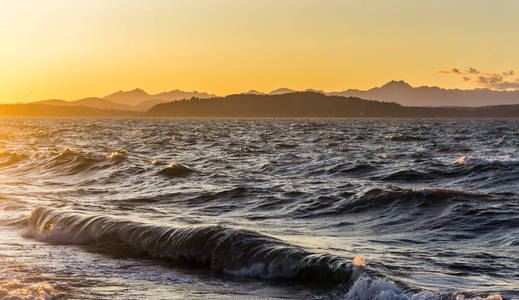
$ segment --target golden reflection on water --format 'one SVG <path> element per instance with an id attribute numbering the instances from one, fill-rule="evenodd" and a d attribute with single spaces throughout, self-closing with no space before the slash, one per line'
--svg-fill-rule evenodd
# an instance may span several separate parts
<path id="1" fill-rule="evenodd" d="M 12 266 L 10 267 L 0 269 L 1 278 L 0 279 L 0 298 L 17 299 L 53 299 L 65 297 L 67 293 L 63 291 L 52 283 L 55 279 L 46 278 L 35 272 L 35 270 L 31 270 L 21 266 Z M 63 280 L 65 278 L 59 278 L 59 280 Z"/>
<path id="2" fill-rule="evenodd" d="M 47 136 L 48 132 L 37 126 L 31 126 L 27 128 L 21 129 L 17 128 L 13 126 L 7 126 L 3 125 L 5 126 L 0 126 L 0 140 L 4 140 L 9 139 L 21 137 L 38 136 Z"/>

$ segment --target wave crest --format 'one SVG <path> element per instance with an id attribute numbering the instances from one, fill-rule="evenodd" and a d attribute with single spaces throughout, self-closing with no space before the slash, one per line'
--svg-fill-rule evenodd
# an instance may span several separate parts
<path id="1" fill-rule="evenodd" d="M 19 162 L 27 158 L 27 156 L 23 154 L 18 154 L 17 152 L 13 152 L 3 151 L 1 152 L 0 153 L 0 167 L 10 166 Z"/>
<path id="2" fill-rule="evenodd" d="M 171 177 L 179 177 L 186 176 L 196 171 L 182 164 L 178 163 L 170 163 L 167 168 L 162 169 L 159 173 L 166 176 Z"/>
<path id="3" fill-rule="evenodd" d="M 423 141 L 427 140 L 427 138 L 418 136 L 414 136 L 405 134 L 394 134 L 396 135 L 391 135 L 385 136 L 385 139 L 395 141 L 404 141 L 402 142 L 411 141 Z"/>
<path id="4" fill-rule="evenodd" d="M 120 220 L 105 216 L 91 216 L 54 210 L 49 208 L 40 207 L 33 210 L 26 223 L 29 229 L 28 236 L 54 243 L 87 244 L 94 245 L 109 242 L 121 243 L 136 250 L 144 252 L 153 257 L 169 259 L 178 262 L 207 266 L 212 269 L 234 275 L 274 279 L 281 278 L 306 280 L 314 282 L 327 283 L 347 282 L 351 279 L 352 265 L 339 257 L 310 253 L 301 248 L 290 245 L 278 239 L 248 230 L 231 228 L 215 225 L 184 227 L 161 226 Z"/>
<path id="5" fill-rule="evenodd" d="M 519 160 L 515 159 L 505 159 L 507 158 L 499 159 L 490 159 L 478 158 L 470 156 L 463 156 L 459 158 L 454 162 L 455 164 L 473 166 L 508 166 L 519 165 Z"/>
<path id="6" fill-rule="evenodd" d="M 372 189 L 360 194 L 345 194 L 346 198 L 341 200 L 331 199 L 325 203 L 316 203 L 312 202 L 310 206 L 300 207 L 295 211 L 295 216 L 299 218 L 327 216 L 328 215 L 339 215 L 349 213 L 373 212 L 379 210 L 393 209 L 400 206 L 408 208 L 413 207 L 421 208 L 435 206 L 442 206 L 446 204 L 467 200 L 483 199 L 492 197 L 488 194 L 454 189 L 442 188 L 429 188 L 407 189 L 390 186 L 386 189 L 376 188 Z"/>

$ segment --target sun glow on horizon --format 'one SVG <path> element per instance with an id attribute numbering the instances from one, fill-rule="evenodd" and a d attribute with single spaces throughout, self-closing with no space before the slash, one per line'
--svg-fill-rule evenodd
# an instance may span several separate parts
<path id="1" fill-rule="evenodd" d="M 497 3 L 465 0 L 453 2 L 441 1 L 318 1 L 314 0 L 254 1 L 223 0 L 219 1 L 188 0 L 180 1 L 153 0 L 73 1 L 58 0 L 42 1 L 14 1 L 0 0 L 0 102 L 30 101 L 55 98 L 69 100 L 92 96 L 101 97 L 116 91 L 138 88 L 154 93 L 175 89 L 203 91 L 221 96 L 253 90 L 268 91 L 282 87 L 300 90 L 311 88 L 329 91 L 337 91 L 352 88 L 366 89 L 381 85 L 390 80 L 404 80 L 414 86 L 428 85 L 449 88 L 476 88 L 476 83 L 455 76 L 448 76 L 434 71 L 455 66 L 471 67 L 497 72 L 519 69 L 519 41 L 509 36 L 511 28 L 518 28 L 519 2 L 510 0 Z"/>

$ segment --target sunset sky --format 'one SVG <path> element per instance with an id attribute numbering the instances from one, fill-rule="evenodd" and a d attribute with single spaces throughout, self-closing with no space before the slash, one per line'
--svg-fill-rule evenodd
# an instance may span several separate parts
<path id="1" fill-rule="evenodd" d="M 448 88 L 465 88 L 488 87 L 499 89 L 519 88 L 519 40 L 516 36 L 519 26 L 519 0 L 486 1 L 474 0 L 438 1 L 404 0 L 366 1 L 332 0 L 266 0 L 256 1 L 234 0 L 93 0 L 85 1 L 55 0 L 0 0 L 0 101 L 7 102 L 55 98 L 74 99 L 89 96 L 103 96 L 118 90 L 141 88 L 151 93 L 174 89 L 207 91 L 219 95 L 242 92 L 252 89 L 267 91 L 280 87 L 299 89 L 313 88 L 334 91 L 352 88 L 365 89 L 381 85 L 390 80 L 405 80 L 414 86 L 433 85 Z"/>

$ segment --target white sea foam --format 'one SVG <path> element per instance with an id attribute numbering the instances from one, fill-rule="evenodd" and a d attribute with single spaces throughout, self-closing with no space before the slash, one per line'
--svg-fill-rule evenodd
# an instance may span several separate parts
<path id="1" fill-rule="evenodd" d="M 79 154 L 79 151 L 73 149 L 67 146 L 62 149 L 62 154 Z"/>
<path id="2" fill-rule="evenodd" d="M 354 300 L 437 300 L 442 299 L 437 295 L 433 294 L 429 292 L 407 293 L 396 286 L 394 282 L 386 279 L 375 279 L 365 275 L 358 278 L 343 299 Z M 501 300 L 503 299 L 501 295 L 497 294 L 479 297 L 479 296 L 472 297 L 459 294 L 454 296 L 456 300 Z"/>
<path id="3" fill-rule="evenodd" d="M 362 276 L 356 281 L 345 296 L 344 299 L 367 300 L 438 300 L 437 296 L 433 294 L 425 292 L 421 292 L 416 294 L 407 294 L 399 288 L 391 281 L 383 279 L 374 279 L 368 276 Z"/>
<path id="4" fill-rule="evenodd" d="M 488 197 L 489 195 L 488 193 L 484 193 L 480 192 L 464 190 L 448 188 L 447 188 L 425 187 L 423 188 L 413 189 L 413 191 L 418 192 L 420 192 L 426 195 L 455 195 L 462 196 L 483 197 Z"/>
<path id="5" fill-rule="evenodd" d="M 107 156 L 107 158 L 115 160 L 120 160 L 126 158 L 127 154 L 127 151 L 123 149 L 121 150 L 112 152 L 112 153 Z"/>
<path id="6" fill-rule="evenodd" d="M 39 230 L 31 227 L 25 229 L 22 234 L 24 237 L 31 238 L 53 244 L 61 244 L 65 245 L 70 244 L 80 245 L 89 242 L 88 238 L 78 233 L 73 233 L 69 231 L 60 229 L 61 228 L 51 225 L 43 230 Z"/>
<path id="7" fill-rule="evenodd" d="M 519 164 L 519 159 L 502 158 L 498 159 L 492 159 L 478 158 L 470 156 L 463 156 L 459 158 L 453 163 L 457 164 L 473 166 L 480 165 L 504 165 L 502 166 Z"/>
<path id="8" fill-rule="evenodd" d="M 252 277 L 257 277 L 258 275 L 263 273 L 265 269 L 265 263 L 260 262 L 260 263 L 253 264 L 249 266 L 242 268 L 233 270 L 229 269 L 224 269 L 224 272 L 235 276 Z"/>
<path id="9" fill-rule="evenodd" d="M 0 299 L 18 300 L 27 299 L 47 300 L 63 298 L 66 294 L 56 289 L 50 284 L 46 282 L 30 283 L 25 283 L 17 279 L 12 279 L 12 280 L 0 283 Z"/>
<path id="10" fill-rule="evenodd" d="M 501 295 L 497 294 L 493 294 L 486 297 L 477 297 L 479 296 L 473 297 L 467 297 L 463 295 L 458 295 L 456 296 L 456 300 L 503 300 L 503 298 Z"/>

